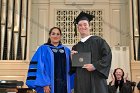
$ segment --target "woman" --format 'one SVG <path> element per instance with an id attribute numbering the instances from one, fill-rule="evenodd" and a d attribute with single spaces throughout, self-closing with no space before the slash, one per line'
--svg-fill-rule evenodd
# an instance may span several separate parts
<path id="1" fill-rule="evenodd" d="M 124 76 L 124 71 L 120 68 L 116 68 L 111 76 L 112 76 L 112 80 L 109 84 L 109 93 L 132 93 L 132 91 L 131 82 L 127 80 L 127 74 L 125 78 Z"/>
<path id="2" fill-rule="evenodd" d="M 62 34 L 60 28 L 56 27 L 54 27 L 50 29 L 48 42 L 45 44 L 40 46 L 34 55 L 30 63 L 27 80 L 26 83 L 29 88 L 33 88 L 34 89 L 38 92 L 36 93 L 70 93 L 70 77 L 68 73 L 70 69 L 70 65 L 69 67 L 70 61 L 70 51 L 66 46 L 62 45 L 60 39 L 61 41 Z"/>

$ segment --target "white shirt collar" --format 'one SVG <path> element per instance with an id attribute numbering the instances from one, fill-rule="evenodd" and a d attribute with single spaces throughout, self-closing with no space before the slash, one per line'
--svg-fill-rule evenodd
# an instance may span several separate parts
<path id="1" fill-rule="evenodd" d="M 85 42 L 86 40 L 92 36 L 93 35 L 89 35 L 89 36 L 82 38 L 81 37 L 81 42 Z"/>

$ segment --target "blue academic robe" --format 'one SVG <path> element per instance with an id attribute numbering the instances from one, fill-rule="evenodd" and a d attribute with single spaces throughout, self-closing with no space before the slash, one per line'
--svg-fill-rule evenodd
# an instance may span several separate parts
<path id="1" fill-rule="evenodd" d="M 43 45 L 39 47 L 36 52 L 32 58 L 31 62 L 30 63 L 28 72 L 27 76 L 26 85 L 30 88 L 34 89 L 38 92 L 36 93 L 44 93 L 43 87 L 48 85 L 51 86 L 51 92 L 49 93 L 54 93 L 54 55 L 49 45 Z M 59 48 L 64 47 L 64 48 L 66 55 L 66 70 L 67 86 L 67 92 L 70 93 L 71 93 L 71 88 L 73 88 L 73 79 L 69 79 L 71 78 L 69 74 L 70 66 L 69 67 L 70 63 L 70 49 L 69 49 L 63 45 L 60 45 L 56 48 Z M 72 84 L 69 83 L 72 82 Z"/>

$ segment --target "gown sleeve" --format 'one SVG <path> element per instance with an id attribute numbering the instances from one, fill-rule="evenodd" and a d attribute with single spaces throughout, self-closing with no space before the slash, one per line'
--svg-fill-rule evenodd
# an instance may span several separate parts
<path id="1" fill-rule="evenodd" d="M 115 85 L 111 85 L 111 81 L 108 86 L 108 93 L 116 93 L 116 90 Z"/>
<path id="2" fill-rule="evenodd" d="M 127 82 L 123 84 L 121 91 L 121 93 L 132 93 L 132 87 L 130 81 L 127 81 Z"/>
<path id="3" fill-rule="evenodd" d="M 107 80 L 108 77 L 111 65 L 112 55 L 111 49 L 110 48 L 106 41 L 103 39 L 98 39 L 97 44 L 98 42 L 97 46 L 100 48 L 98 48 L 99 54 L 98 53 L 99 57 L 97 58 L 99 58 L 96 63 L 95 61 L 93 64 L 97 71 L 99 71 Z"/>
<path id="4" fill-rule="evenodd" d="M 39 49 L 37 50 L 32 58 L 32 60 L 30 62 L 29 68 L 26 81 L 26 85 L 30 88 L 36 89 L 38 87 L 42 87 L 50 85 L 51 82 L 50 81 L 49 70 L 47 70 L 45 69 L 50 67 L 48 66 L 50 66 L 48 61 L 47 60 L 46 56 L 44 55 L 47 55 L 46 52 L 43 52 L 47 50 L 41 46 L 42 47 L 37 48 Z M 47 66 L 49 67 L 44 67 Z M 45 65 L 46 64 L 48 65 Z"/>
<path id="5" fill-rule="evenodd" d="M 72 61 L 70 57 L 70 69 L 69 74 L 72 75 L 76 72 L 76 67 L 72 67 Z"/>
<path id="6" fill-rule="evenodd" d="M 125 82 L 127 83 L 123 83 L 123 85 L 121 89 L 120 93 L 132 93 L 132 87 L 130 81 Z M 108 89 L 109 93 L 116 93 L 117 89 L 116 90 L 115 85 L 112 85 L 111 87 L 111 81 L 108 86 Z"/>

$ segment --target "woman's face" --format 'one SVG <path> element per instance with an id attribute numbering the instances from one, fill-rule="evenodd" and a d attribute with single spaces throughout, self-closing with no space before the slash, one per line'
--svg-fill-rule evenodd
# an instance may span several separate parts
<path id="1" fill-rule="evenodd" d="M 117 69 L 115 73 L 115 75 L 117 79 L 117 80 L 121 80 L 123 75 L 123 73 L 121 69 Z"/>
<path id="2" fill-rule="evenodd" d="M 51 44 L 55 44 L 60 42 L 61 38 L 61 34 L 59 30 L 56 28 L 52 30 L 49 36 L 51 41 Z"/>

